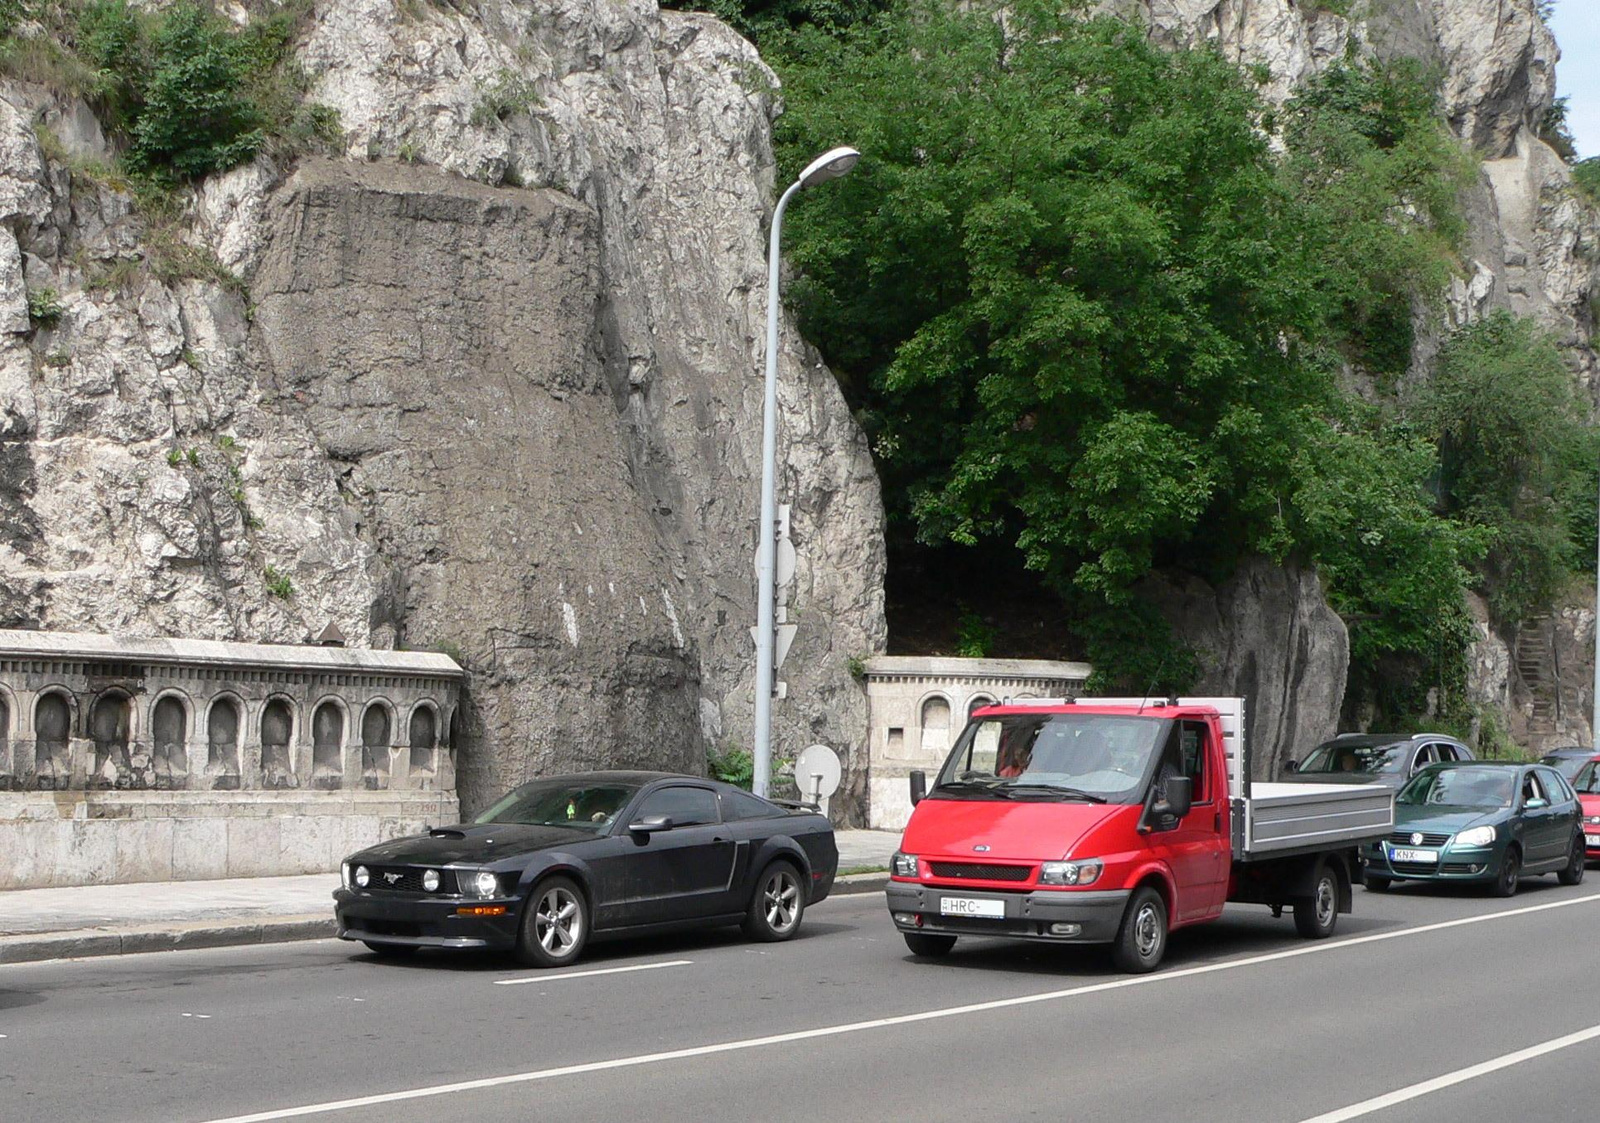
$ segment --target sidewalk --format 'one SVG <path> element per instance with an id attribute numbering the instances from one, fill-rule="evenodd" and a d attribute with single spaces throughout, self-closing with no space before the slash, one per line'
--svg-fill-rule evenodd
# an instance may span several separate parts
<path id="1" fill-rule="evenodd" d="M 331 893 L 339 885 L 336 873 L 285 877 L 108 885 L 0 892 L 0 964 L 41 960 L 327 938 L 335 934 Z M 888 860 L 900 841 L 899 833 L 878 831 L 837 831 L 840 871 L 871 870 L 839 878 L 834 893 L 875 892 L 885 884 Z"/>

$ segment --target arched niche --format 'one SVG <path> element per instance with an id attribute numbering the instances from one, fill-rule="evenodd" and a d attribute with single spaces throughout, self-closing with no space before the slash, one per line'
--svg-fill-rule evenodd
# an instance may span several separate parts
<path id="1" fill-rule="evenodd" d="M 313 762 L 312 785 L 324 788 L 337 788 L 341 785 L 343 773 L 342 757 L 345 739 L 345 711 L 333 698 L 321 702 L 314 711 L 312 720 Z"/>
<path id="2" fill-rule="evenodd" d="M 409 724 L 409 768 L 412 773 L 430 773 L 435 771 L 435 754 L 437 746 L 438 712 L 429 704 L 420 704 L 413 710 Z"/>
<path id="3" fill-rule="evenodd" d="M 362 746 L 362 773 L 365 786 L 371 788 L 382 787 L 388 776 L 393 726 L 390 710 L 385 702 L 373 702 L 367 706 L 362 718 L 361 728 Z"/>
<path id="4" fill-rule="evenodd" d="M 70 743 L 72 720 L 72 707 L 65 693 L 53 690 L 41 694 L 37 700 L 34 713 L 35 749 L 35 774 L 37 786 L 42 789 L 64 789 L 71 782 Z"/>
<path id="5" fill-rule="evenodd" d="M 6 692 L 0 690 L 0 790 L 9 790 L 15 783 L 14 771 L 20 768 L 20 761 L 13 765 L 12 754 L 12 701 Z"/>
<path id="6" fill-rule="evenodd" d="M 182 788 L 188 771 L 187 748 L 189 719 L 187 709 L 182 700 L 171 694 L 158 699 L 153 707 L 151 717 L 152 769 L 154 773 L 154 786 L 158 788 Z"/>
<path id="7" fill-rule="evenodd" d="M 236 790 L 240 787 L 239 736 L 242 724 L 242 709 L 238 700 L 227 695 L 216 699 L 210 707 L 207 722 L 208 751 L 206 773 L 212 780 L 212 788 L 220 790 Z"/>
<path id="8" fill-rule="evenodd" d="M 292 747 L 295 717 L 292 705 L 287 699 L 278 697 L 269 699 L 262 711 L 260 725 L 262 786 L 269 789 L 289 788 L 295 786 Z"/>
<path id="9" fill-rule="evenodd" d="M 919 709 L 922 755 L 929 760 L 943 757 L 950 745 L 951 707 L 949 700 L 941 694 L 932 694 L 923 700 Z"/>
<path id="10" fill-rule="evenodd" d="M 89 782 L 92 788 L 130 787 L 132 773 L 129 750 L 132 721 L 132 700 L 125 692 L 115 690 L 105 692 L 95 699 L 90 711 L 89 732 L 94 748 L 94 763 Z"/>

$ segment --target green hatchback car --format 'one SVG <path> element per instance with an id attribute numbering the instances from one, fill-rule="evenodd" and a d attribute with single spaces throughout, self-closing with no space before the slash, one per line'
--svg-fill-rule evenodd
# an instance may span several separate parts
<path id="1" fill-rule="evenodd" d="M 1367 888 L 1384 891 L 1396 880 L 1483 883 L 1497 896 L 1514 896 L 1522 876 L 1555 873 L 1563 885 L 1578 885 L 1585 873 L 1585 846 L 1580 805 L 1568 782 L 1549 766 L 1482 761 L 1431 765 L 1420 772 L 1395 796 L 1395 829 L 1387 838 L 1364 848 L 1360 856 Z"/>

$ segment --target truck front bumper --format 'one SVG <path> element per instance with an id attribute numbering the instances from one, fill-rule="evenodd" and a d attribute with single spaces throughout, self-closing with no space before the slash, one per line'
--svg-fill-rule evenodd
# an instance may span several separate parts
<path id="1" fill-rule="evenodd" d="M 896 926 L 901 931 L 960 936 L 987 936 L 1061 943 L 1100 944 L 1114 942 L 1130 895 L 1130 890 L 1092 891 L 1067 890 L 1020 893 L 995 893 L 949 886 L 931 886 L 907 882 L 891 882 L 886 891 L 886 903 Z M 944 898 L 1001 904 L 1003 916 L 951 915 L 945 911 Z"/>

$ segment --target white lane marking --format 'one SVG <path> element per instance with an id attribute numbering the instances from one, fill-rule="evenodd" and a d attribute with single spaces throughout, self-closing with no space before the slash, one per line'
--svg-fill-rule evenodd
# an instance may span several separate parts
<path id="1" fill-rule="evenodd" d="M 1514 1065 L 1600 1037 L 1600 1024 L 1589 1028 L 1480 1063 L 1303 1121 L 1303 1123 L 1340 1123 L 1376 1112 Z"/>
<path id="2" fill-rule="evenodd" d="M 660 968 L 691 965 L 693 961 L 683 960 L 673 960 L 599 969 L 496 980 L 494 984 L 502 986 L 552 982 L 570 979 L 634 972 Z"/>
<path id="3" fill-rule="evenodd" d="M 1249 966 L 1341 950 L 1350 947 L 1599 901 L 1600 893 L 1591 895 L 1337 941 L 1322 941 L 1287 950 L 1166 972 L 1135 976 L 1065 989 L 754 1038 L 458 1082 L 215 1119 L 206 1123 L 263 1123 L 551 1079 L 760 1048 L 991 1011 L 1176 980 Z"/>

